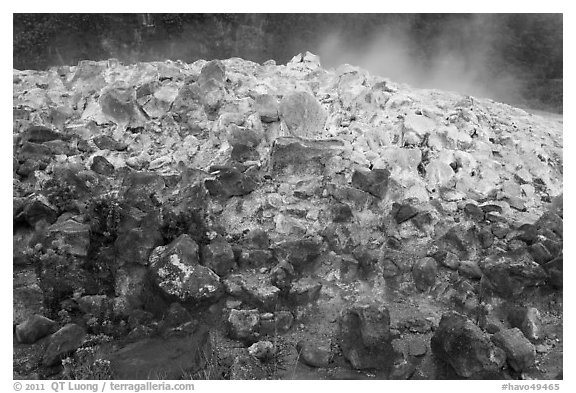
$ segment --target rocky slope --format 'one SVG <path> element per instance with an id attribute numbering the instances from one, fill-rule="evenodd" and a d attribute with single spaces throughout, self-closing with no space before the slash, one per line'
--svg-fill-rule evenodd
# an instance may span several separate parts
<path id="1" fill-rule="evenodd" d="M 283 66 L 270 61 L 261 65 L 236 58 L 220 61 L 141 63 L 125 66 L 115 61 L 84 61 L 75 66 L 13 73 L 14 367 L 14 378 L 68 378 L 345 379 L 562 378 L 562 121 L 533 115 L 503 104 L 447 92 L 412 89 L 346 64 L 335 70 L 323 70 L 317 57 L 307 52 Z"/>

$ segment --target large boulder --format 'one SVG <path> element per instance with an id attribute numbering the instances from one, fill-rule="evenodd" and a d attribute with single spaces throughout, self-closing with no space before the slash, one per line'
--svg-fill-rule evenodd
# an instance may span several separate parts
<path id="1" fill-rule="evenodd" d="M 150 270 L 155 283 L 165 295 L 182 302 L 191 302 L 216 301 L 222 293 L 222 287 L 218 275 L 208 268 L 199 264 L 198 245 L 187 235 L 182 235 L 167 246 L 157 247 L 150 256 Z"/>
<path id="2" fill-rule="evenodd" d="M 390 173 L 387 169 L 375 169 L 371 170 L 363 169 L 357 169 L 352 176 L 352 186 L 371 194 L 378 198 L 383 198 L 386 196 L 388 189 L 388 185 Z"/>
<path id="3" fill-rule="evenodd" d="M 41 338 L 53 333 L 57 330 L 57 323 L 54 321 L 41 315 L 35 314 L 16 326 L 15 332 L 16 340 L 20 343 L 27 344 L 31 344 L 37 341 Z"/>
<path id="4" fill-rule="evenodd" d="M 76 324 L 71 323 L 66 325 L 56 332 L 50 337 L 48 345 L 43 356 L 43 366 L 55 366 L 62 359 L 77 349 L 83 344 L 86 333 L 83 328 Z"/>
<path id="5" fill-rule="evenodd" d="M 279 106 L 279 113 L 281 121 L 285 124 L 290 134 L 294 136 L 312 139 L 319 138 L 323 132 L 327 117 L 326 112 L 320 103 L 310 93 L 304 92 L 293 92 L 283 97 Z"/>
<path id="6" fill-rule="evenodd" d="M 516 328 L 512 328 L 499 331 L 491 337 L 492 342 L 506 353 L 508 363 L 515 371 L 520 372 L 531 367 L 535 361 L 536 353 L 534 345 L 523 335 L 520 329 Z"/>
<path id="7" fill-rule="evenodd" d="M 338 323 L 338 341 L 344 357 L 349 361 L 354 369 L 383 368 L 387 365 L 392 356 L 392 348 L 390 344 L 391 337 L 390 326 L 390 315 L 388 310 L 383 304 L 357 302 L 343 310 L 340 315 Z"/>
<path id="8" fill-rule="evenodd" d="M 495 373 L 500 371 L 506 359 L 504 351 L 493 344 L 488 336 L 475 324 L 465 316 L 455 312 L 448 312 L 443 315 L 437 328 L 431 340 L 431 348 L 434 355 L 451 366 L 458 375 L 465 378 L 480 377 L 484 374 Z"/>

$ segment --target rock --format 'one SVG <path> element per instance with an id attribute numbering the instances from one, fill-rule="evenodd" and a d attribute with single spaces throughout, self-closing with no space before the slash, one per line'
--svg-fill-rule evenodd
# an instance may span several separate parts
<path id="1" fill-rule="evenodd" d="M 101 94 L 98 101 L 103 115 L 108 120 L 118 124 L 135 128 L 143 125 L 146 121 L 145 117 L 141 112 L 136 101 L 136 91 L 123 82 L 105 89 Z M 110 149 L 113 150 L 120 150 L 118 149 Z M 101 149 L 106 149 L 101 147 Z"/>
<path id="2" fill-rule="evenodd" d="M 49 227 L 47 231 L 47 240 L 49 244 L 54 243 L 62 245 L 69 254 L 82 257 L 87 257 L 90 245 L 90 226 L 88 225 L 79 223 L 74 220 L 70 219 L 62 222 L 57 222 Z"/>
<path id="3" fill-rule="evenodd" d="M 218 237 L 210 243 L 202 247 L 202 265 L 203 265 L 209 268 L 217 274 L 222 277 L 227 275 L 235 265 L 234 254 L 230 245 L 223 237 Z"/>
<path id="4" fill-rule="evenodd" d="M 437 271 L 437 264 L 435 260 L 431 257 L 428 257 L 417 260 L 412 269 L 412 276 L 417 289 L 421 291 L 425 291 L 432 287 L 436 283 Z"/>
<path id="5" fill-rule="evenodd" d="M 227 136 L 228 143 L 234 147 L 240 146 L 239 145 L 248 147 L 253 148 L 257 147 L 260 143 L 261 139 L 261 135 L 254 130 L 241 127 L 231 123 L 228 127 Z"/>
<path id="6" fill-rule="evenodd" d="M 16 326 L 15 333 L 16 339 L 19 343 L 26 344 L 32 344 L 44 337 L 55 332 L 57 329 L 57 323 L 54 321 L 38 314 L 34 314 Z"/>
<path id="7" fill-rule="evenodd" d="M 273 343 L 269 341 L 258 341 L 250 346 L 248 349 L 248 353 L 252 356 L 262 361 L 266 361 L 271 359 L 275 356 L 276 352 L 275 347 Z"/>
<path id="8" fill-rule="evenodd" d="M 292 280 L 296 273 L 294 268 L 291 264 L 286 261 L 282 261 L 275 266 L 270 272 L 270 282 L 274 285 L 282 290 L 289 290 Z"/>
<path id="9" fill-rule="evenodd" d="M 413 218 L 418 214 L 418 210 L 410 205 L 406 204 L 399 204 L 394 202 L 392 206 L 391 214 L 394 218 L 397 224 L 401 224 Z"/>
<path id="10" fill-rule="evenodd" d="M 540 217 L 534 225 L 539 229 L 543 229 L 545 228 L 550 230 L 556 234 L 559 238 L 563 239 L 563 219 L 557 214 L 551 211 L 547 211 Z"/>
<path id="11" fill-rule="evenodd" d="M 34 143 L 42 143 L 51 141 L 56 140 L 65 140 L 69 138 L 68 136 L 43 126 L 30 126 L 25 132 L 23 136 L 23 141 L 26 141 Z"/>
<path id="12" fill-rule="evenodd" d="M 528 250 L 533 259 L 540 265 L 544 265 L 555 257 L 552 254 L 544 244 L 539 242 L 535 243 L 528 247 Z"/>
<path id="13" fill-rule="evenodd" d="M 404 144 L 413 145 L 419 144 L 421 140 L 426 134 L 430 134 L 435 128 L 435 122 L 431 119 L 424 116 L 413 114 L 409 114 L 404 118 L 403 128 L 403 132 Z"/>
<path id="14" fill-rule="evenodd" d="M 551 285 L 557 288 L 563 288 L 563 255 L 561 254 L 560 256 L 547 263 L 543 266 L 549 275 L 549 281 Z"/>
<path id="15" fill-rule="evenodd" d="M 214 361 L 210 358 L 211 348 L 208 331 L 204 326 L 196 329 L 186 329 L 173 332 L 164 337 L 145 338 L 127 345 L 109 354 L 110 365 L 114 379 L 129 380 L 162 379 L 169 379 L 173 380 L 185 378 L 204 369 L 210 361 Z"/>
<path id="16" fill-rule="evenodd" d="M 254 109 L 260 116 L 261 121 L 267 123 L 275 122 L 279 120 L 279 105 L 277 100 L 272 96 L 268 94 L 259 95 L 255 98 Z"/>
<path id="17" fill-rule="evenodd" d="M 486 258 L 479 264 L 487 284 L 497 293 L 502 296 L 510 298 L 518 296 L 528 287 L 544 285 L 547 275 L 543 268 L 525 254 L 511 254 L 507 255 L 492 255 Z"/>
<path id="18" fill-rule="evenodd" d="M 187 235 L 182 235 L 168 245 L 156 248 L 150 256 L 150 268 L 154 281 L 164 294 L 183 302 L 216 301 L 222 294 L 222 286 L 218 276 L 209 268 L 199 265 L 198 260 L 198 245 Z"/>
<path id="19" fill-rule="evenodd" d="M 229 330 L 229 334 L 232 338 L 244 341 L 254 341 L 259 337 L 260 317 L 260 313 L 256 309 L 248 310 L 242 310 L 232 309 L 227 319 L 227 322 Z"/>
<path id="20" fill-rule="evenodd" d="M 460 262 L 458 269 L 459 273 L 466 277 L 474 279 L 480 279 L 482 276 L 482 271 L 478 265 L 476 261 L 465 260 Z"/>
<path id="21" fill-rule="evenodd" d="M 251 267 L 254 268 L 267 266 L 273 263 L 273 253 L 268 250 L 242 250 L 239 257 L 238 263 L 241 268 Z"/>
<path id="22" fill-rule="evenodd" d="M 292 303 L 296 305 L 302 305 L 314 302 L 318 300 L 322 288 L 322 284 L 315 280 L 310 278 L 305 277 L 297 281 L 293 282 L 288 294 L 288 300 Z"/>
<path id="23" fill-rule="evenodd" d="M 381 368 L 385 365 L 391 350 L 390 341 L 391 337 L 390 330 L 390 317 L 388 309 L 384 305 L 375 303 L 369 304 L 356 302 L 342 311 L 339 318 L 338 325 L 338 341 L 344 356 L 351 364 L 354 369 Z"/>
<path id="24" fill-rule="evenodd" d="M 518 328 L 522 331 L 523 335 L 532 342 L 536 342 L 544 337 L 544 329 L 542 319 L 539 310 L 533 307 L 525 307 L 513 307 L 508 311 L 507 318 L 511 327 Z"/>
<path id="25" fill-rule="evenodd" d="M 386 169 L 377 169 L 369 170 L 363 169 L 361 170 L 356 170 L 352 177 L 352 186 L 368 193 L 378 198 L 384 198 L 388 190 L 388 183 L 391 172 Z"/>
<path id="26" fill-rule="evenodd" d="M 78 307 L 84 314 L 88 314 L 92 316 L 97 318 L 102 321 L 111 316 L 109 311 L 111 307 L 110 306 L 109 298 L 105 295 L 89 295 L 80 297 L 77 301 Z"/>
<path id="27" fill-rule="evenodd" d="M 294 317 L 291 312 L 287 311 L 276 311 L 270 319 L 264 319 L 265 314 L 261 314 L 260 326 L 259 330 L 261 334 L 265 335 L 274 336 L 278 334 L 282 334 L 286 333 L 290 330 L 292 326 L 294 321 Z"/>
<path id="28" fill-rule="evenodd" d="M 169 326 L 176 327 L 192 321 L 192 316 L 190 312 L 178 302 L 173 302 L 175 303 L 170 304 L 169 308 L 164 318 L 164 322 Z"/>
<path id="29" fill-rule="evenodd" d="M 451 366 L 459 376 L 467 378 L 479 376 L 486 373 L 494 373 L 499 372 L 505 361 L 506 357 L 504 351 L 494 345 L 483 331 L 466 317 L 455 312 L 448 312 L 443 315 L 437 328 L 431 340 L 431 348 L 434 355 Z"/>
<path id="30" fill-rule="evenodd" d="M 40 286 L 40 281 L 35 267 L 28 267 L 24 269 L 14 269 L 13 276 L 13 324 L 16 325 L 22 323 L 35 314 L 43 314 L 45 310 L 44 301 L 44 293 Z"/>
<path id="31" fill-rule="evenodd" d="M 275 140 L 270 152 L 270 162 L 269 166 L 270 170 L 273 175 L 314 175 L 321 176 L 330 174 L 334 170 L 330 167 L 338 162 L 339 155 L 343 152 L 344 146 L 343 142 L 335 139 L 329 140 L 303 140 L 291 137 L 280 137 Z"/>
<path id="32" fill-rule="evenodd" d="M 205 180 L 205 185 L 211 196 L 221 197 L 225 199 L 235 196 L 242 196 L 251 193 L 256 188 L 257 184 L 253 178 L 241 172 L 237 169 L 233 167 L 218 167 L 212 169 L 212 173 L 215 175 L 215 179 L 209 179 Z"/>
<path id="33" fill-rule="evenodd" d="M 474 204 L 469 203 L 465 205 L 464 210 L 465 214 L 469 216 L 472 220 L 478 222 L 482 222 L 484 219 L 484 211 L 478 206 Z"/>
<path id="34" fill-rule="evenodd" d="M 500 348 L 503 349 L 506 354 L 508 364 L 516 371 L 520 372 L 531 367 L 535 362 L 535 358 L 536 352 L 534 346 L 522 333 L 519 328 L 512 328 L 499 331 L 491 337 L 492 342 Z"/>
<path id="35" fill-rule="evenodd" d="M 213 60 L 208 62 L 202 67 L 198 81 L 200 85 L 204 84 L 211 80 L 220 83 L 224 83 L 226 76 L 226 68 L 223 62 L 219 60 Z"/>
<path id="36" fill-rule="evenodd" d="M 408 342 L 408 354 L 411 356 L 415 356 L 417 357 L 425 355 L 428 350 L 428 344 L 426 340 L 417 338 L 413 338 L 415 339 L 410 339 Z"/>
<path id="37" fill-rule="evenodd" d="M 49 224 L 53 224 L 57 220 L 58 214 L 57 210 L 43 197 L 35 196 L 25 203 L 23 210 L 23 216 L 26 221 L 30 226 L 34 227 L 37 222 L 44 221 Z"/>
<path id="38" fill-rule="evenodd" d="M 279 105 L 279 116 L 281 120 L 286 126 L 291 135 L 305 138 L 314 139 L 318 138 L 322 135 L 326 121 L 327 115 L 324 109 L 314 96 L 306 92 L 293 92 L 283 97 Z"/>
<path id="39" fill-rule="evenodd" d="M 299 355 L 297 360 L 311 367 L 324 368 L 330 367 L 334 356 L 332 352 L 329 344 L 315 343 L 310 341 L 300 340 L 296 345 L 296 349 Z"/>
<path id="40" fill-rule="evenodd" d="M 273 285 L 271 285 L 260 279 L 251 280 L 247 279 L 242 281 L 241 287 L 249 302 L 253 303 L 261 307 L 265 310 L 274 310 L 277 308 L 280 289 Z"/>
<path id="41" fill-rule="evenodd" d="M 121 263 L 148 265 L 149 257 L 153 249 L 163 243 L 163 238 L 160 231 L 151 226 L 145 226 L 141 227 L 133 227 L 119 233 L 114 245 L 115 247 L 118 260 Z"/>
<path id="42" fill-rule="evenodd" d="M 50 336 L 48 345 L 43 356 L 42 362 L 44 366 L 50 367 L 58 364 L 60 360 L 72 353 L 83 344 L 86 333 L 84 329 L 78 325 L 70 323 L 60 329 Z"/>
<path id="43" fill-rule="evenodd" d="M 353 214 L 350 206 L 344 203 L 336 202 L 331 208 L 332 221 L 336 223 L 340 223 L 349 221 L 353 218 Z"/>
<path id="44" fill-rule="evenodd" d="M 450 252 L 446 252 L 446 254 L 445 258 L 441 261 L 442 265 L 454 270 L 458 269 L 459 265 L 460 265 L 460 261 L 456 255 L 454 253 Z"/>
<path id="45" fill-rule="evenodd" d="M 262 366 L 258 360 L 254 357 L 247 353 L 243 353 L 235 357 L 232 364 L 230 368 L 230 380 L 261 380 L 266 378 L 266 374 Z"/>
<path id="46" fill-rule="evenodd" d="M 95 156 L 92 163 L 90 167 L 91 170 L 99 174 L 107 176 L 113 176 L 115 169 L 114 165 L 109 162 L 105 157 L 101 156 Z"/>
<path id="47" fill-rule="evenodd" d="M 316 239 L 303 239 L 301 240 L 290 240 L 284 241 L 274 246 L 274 253 L 277 259 L 281 262 L 285 262 L 291 265 L 297 271 L 301 271 L 310 266 L 313 262 L 321 253 L 322 247 L 322 243 Z"/>

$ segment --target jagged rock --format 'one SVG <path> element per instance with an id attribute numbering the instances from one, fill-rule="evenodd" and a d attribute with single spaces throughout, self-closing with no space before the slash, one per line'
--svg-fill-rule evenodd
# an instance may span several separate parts
<path id="1" fill-rule="evenodd" d="M 323 368 L 330 367 L 334 356 L 329 344 L 325 344 L 321 343 L 319 344 L 308 341 L 301 340 L 296 345 L 296 349 L 299 355 L 298 360 L 307 365 L 312 367 Z"/>
<path id="2" fill-rule="evenodd" d="M 261 140 L 261 136 L 256 131 L 252 129 L 248 129 L 240 127 L 234 124 L 230 124 L 228 127 L 227 136 L 228 143 L 233 147 L 237 147 L 238 145 L 245 146 L 250 148 L 254 148 L 259 145 Z"/>
<path id="3" fill-rule="evenodd" d="M 430 134 L 435 128 L 435 124 L 433 120 L 424 116 L 413 114 L 408 114 L 404 120 L 403 127 L 403 137 L 405 145 L 415 145 L 419 144 L 422 139 L 426 134 Z"/>
<path id="4" fill-rule="evenodd" d="M 215 179 L 209 179 L 205 180 L 205 185 L 211 196 L 221 197 L 225 199 L 235 196 L 242 196 L 250 193 L 255 189 L 257 185 L 254 179 L 233 167 L 218 167 L 216 168 L 212 168 L 212 173 L 215 174 Z"/>
<path id="5" fill-rule="evenodd" d="M 25 132 L 23 136 L 23 140 L 34 143 L 42 143 L 51 141 L 56 140 L 65 140 L 69 138 L 68 136 L 43 126 L 33 126 L 28 128 Z"/>
<path id="6" fill-rule="evenodd" d="M 53 224 L 56 220 L 58 216 L 57 210 L 43 197 L 39 196 L 35 196 L 25 203 L 23 210 L 23 216 L 26 221 L 30 226 L 34 227 L 35 224 L 43 220 L 49 224 Z"/>
<path id="7" fill-rule="evenodd" d="M 243 268 L 246 267 L 251 267 L 255 268 L 259 267 L 268 266 L 273 263 L 273 253 L 269 250 L 242 250 L 239 257 L 238 262 L 239 266 Z"/>
<path id="8" fill-rule="evenodd" d="M 466 204 L 464 208 L 464 212 L 473 220 L 477 222 L 480 222 L 484 220 L 484 212 L 481 208 L 474 204 L 469 203 L 467 204 Z"/>
<path id="9" fill-rule="evenodd" d="M 282 290 L 286 290 L 290 287 L 292 280 L 295 275 L 295 270 L 293 266 L 288 262 L 284 260 L 279 263 L 270 271 L 270 279 L 271 283 Z"/>
<path id="10" fill-rule="evenodd" d="M 491 337 L 492 342 L 500 348 L 503 349 L 506 354 L 507 362 L 515 371 L 520 372 L 531 367 L 535 361 L 536 352 L 534 346 L 522 333 L 519 328 L 512 328 L 499 331 Z"/>
<path id="11" fill-rule="evenodd" d="M 294 321 L 294 317 L 291 312 L 287 311 L 276 311 L 269 319 L 265 319 L 263 314 L 261 314 L 259 332 L 264 335 L 274 336 L 278 334 L 282 334 L 286 333 L 290 330 L 292 326 Z"/>
<path id="12" fill-rule="evenodd" d="M 134 227 L 120 233 L 115 242 L 115 248 L 117 252 L 117 257 L 120 263 L 136 264 L 147 265 L 149 261 L 149 256 L 153 249 L 163 243 L 162 233 L 153 227 L 147 226 L 142 227 Z"/>
<path id="13" fill-rule="evenodd" d="M 437 262 L 433 259 L 435 258 L 428 257 L 417 260 L 412 269 L 412 274 L 417 290 L 424 291 L 432 287 L 436 283 L 437 273 L 438 275 Z"/>
<path id="14" fill-rule="evenodd" d="M 353 218 L 353 214 L 351 209 L 349 205 L 344 203 L 338 202 L 331 207 L 332 221 L 338 223 L 346 222 L 349 221 Z"/>
<path id="15" fill-rule="evenodd" d="M 482 260 L 479 264 L 487 284 L 495 291 L 502 296 L 507 297 L 515 297 L 521 294 L 526 287 L 543 285 L 547 277 L 545 270 L 527 255 L 523 253 L 518 255 L 492 255 Z"/>
<path id="16" fill-rule="evenodd" d="M 259 95 L 255 98 L 254 109 L 260 116 L 261 121 L 267 123 L 275 122 L 279 120 L 279 105 L 277 99 L 272 96 L 268 94 Z"/>
<path id="17" fill-rule="evenodd" d="M 275 245 L 274 248 L 274 253 L 277 259 L 281 262 L 285 262 L 291 265 L 295 270 L 300 271 L 306 269 L 321 253 L 322 243 L 316 239 L 303 239 L 301 240 L 288 240 Z"/>
<path id="18" fill-rule="evenodd" d="M 271 342 L 266 340 L 264 341 L 259 341 L 251 345 L 248 349 L 248 353 L 252 356 L 262 361 L 270 360 L 275 356 L 276 352 L 274 344 Z"/>
<path id="19" fill-rule="evenodd" d="M 508 321 L 512 327 L 520 329 L 526 338 L 533 342 L 540 340 L 544 337 L 544 331 L 543 322 L 539 310 L 533 307 L 512 307 L 508 312 L 507 317 Z"/>
<path id="20" fill-rule="evenodd" d="M 44 337 L 57 331 L 57 323 L 50 319 L 40 315 L 34 314 L 16 326 L 15 333 L 16 339 L 19 343 L 28 344 L 32 344 Z"/>
<path id="21" fill-rule="evenodd" d="M 262 281 L 258 276 L 253 279 L 247 278 L 241 282 L 241 286 L 244 293 L 247 297 L 249 302 L 254 303 L 266 310 L 273 310 L 277 308 L 280 289 L 275 286 Z"/>
<path id="22" fill-rule="evenodd" d="M 392 206 L 391 214 L 394 218 L 397 224 L 401 224 L 413 218 L 418 214 L 418 210 L 412 206 L 408 204 L 399 204 L 394 202 Z"/>
<path id="23" fill-rule="evenodd" d="M 280 137 L 275 140 L 270 153 L 270 169 L 272 174 L 295 175 L 326 175 L 335 170 L 330 167 L 338 164 L 338 159 L 344 148 L 344 144 L 339 140 L 314 140 L 316 141 L 303 140 L 291 137 Z"/>
<path id="24" fill-rule="evenodd" d="M 302 305 L 314 302 L 318 300 L 322 288 L 322 284 L 315 280 L 310 278 L 303 278 L 299 280 L 294 282 L 293 282 L 289 291 L 288 296 L 289 301 L 297 305 Z"/>
<path id="25" fill-rule="evenodd" d="M 209 356 L 211 349 L 208 329 L 201 327 L 197 329 L 175 331 L 166 337 L 145 338 L 130 344 L 109 354 L 110 365 L 114 379 L 138 380 L 153 379 L 182 379 L 204 369 L 209 361 L 213 361 Z"/>
<path id="26" fill-rule="evenodd" d="M 356 170 L 352 177 L 352 186 L 368 193 L 378 198 L 384 198 L 388 190 L 388 184 L 390 173 L 387 169 L 379 169 L 367 170 L 363 169 L 361 170 Z"/>
<path id="27" fill-rule="evenodd" d="M 220 276 L 224 276 L 228 274 L 235 265 L 234 254 L 230 245 L 223 237 L 218 237 L 210 243 L 202 247 L 202 264 L 210 269 Z"/>
<path id="28" fill-rule="evenodd" d="M 563 255 L 561 254 L 560 256 L 547 263 L 543 266 L 549 275 L 549 280 L 552 285 L 557 288 L 563 288 Z"/>
<path id="29" fill-rule="evenodd" d="M 79 223 L 74 220 L 70 219 L 62 222 L 57 222 L 49 227 L 47 231 L 47 239 L 48 243 L 56 243 L 62 246 L 69 254 L 82 257 L 87 257 L 90 244 L 90 226 L 88 225 Z"/>
<path id="30" fill-rule="evenodd" d="M 260 317 L 260 313 L 256 309 L 248 310 L 242 310 L 232 309 L 227 319 L 227 323 L 229 328 L 229 333 L 232 338 L 240 340 L 253 341 L 259 337 Z"/>
<path id="31" fill-rule="evenodd" d="M 385 359 L 389 358 L 391 349 L 390 342 L 391 337 L 390 330 L 390 317 L 388 309 L 383 304 L 369 304 L 357 302 L 342 311 L 338 322 L 338 340 L 344 356 L 351 364 L 354 369 L 378 368 L 382 368 L 386 363 Z"/>
<path id="32" fill-rule="evenodd" d="M 315 139 L 322 135 L 326 121 L 327 115 L 324 109 L 314 96 L 306 92 L 292 92 L 283 97 L 279 105 L 279 117 L 286 126 L 291 135 L 304 138 Z"/>
<path id="33" fill-rule="evenodd" d="M 187 235 L 182 235 L 167 246 L 157 247 L 150 256 L 150 269 L 155 282 L 165 295 L 175 298 L 183 302 L 189 302 L 216 301 L 223 292 L 219 278 L 213 271 L 206 267 L 199 265 L 198 252 L 198 245 Z"/>
<path id="34" fill-rule="evenodd" d="M 144 116 L 141 112 L 136 102 L 136 91 L 125 83 L 121 83 L 104 90 L 100 96 L 98 101 L 104 118 L 117 124 L 134 127 L 142 126 L 146 120 Z M 122 150 L 120 149 L 110 149 L 113 150 Z"/>
<path id="35" fill-rule="evenodd" d="M 21 270 L 14 269 L 13 276 L 13 324 L 20 324 L 30 317 L 35 314 L 43 314 L 45 310 L 44 301 L 44 293 L 40 286 L 40 281 L 34 266 Z"/>
<path id="36" fill-rule="evenodd" d="M 431 348 L 434 355 L 451 366 L 458 375 L 466 378 L 480 376 L 485 373 L 494 373 L 500 370 L 506 359 L 505 352 L 492 344 L 488 336 L 468 318 L 455 312 L 444 313 L 431 340 Z"/>
<path id="37" fill-rule="evenodd" d="M 462 274 L 463 276 L 475 279 L 480 279 L 482 276 L 482 271 L 478 265 L 477 261 L 469 260 L 460 261 L 460 263 L 458 266 L 458 272 Z"/>
<path id="38" fill-rule="evenodd" d="M 43 356 L 42 362 L 44 366 L 48 366 L 48 367 L 57 365 L 61 359 L 73 352 L 83 344 L 86 333 L 84 329 L 78 325 L 70 323 L 60 329 L 50 336 L 48 345 Z"/>
<path id="39" fill-rule="evenodd" d="M 95 156 L 92 163 L 90 167 L 91 170 L 99 174 L 107 176 L 113 176 L 115 169 L 114 165 L 109 162 L 105 157 L 101 156 Z"/>

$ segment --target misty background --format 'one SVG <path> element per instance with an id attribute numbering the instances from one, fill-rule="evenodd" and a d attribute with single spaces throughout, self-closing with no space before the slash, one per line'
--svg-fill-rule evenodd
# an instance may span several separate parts
<path id="1" fill-rule="evenodd" d="M 53 66 L 77 64 L 79 60 L 97 60 L 116 58 L 126 64 L 144 61 L 219 59 L 238 57 L 260 63 L 273 58 L 278 64 L 285 64 L 296 54 L 309 51 L 320 56 L 323 67 L 328 68 L 348 63 L 367 69 L 370 73 L 418 87 L 457 91 L 463 94 L 490 98 L 518 106 L 562 113 L 563 95 L 563 14 L 13 14 L 13 67 L 17 69 L 46 69 Z"/>

